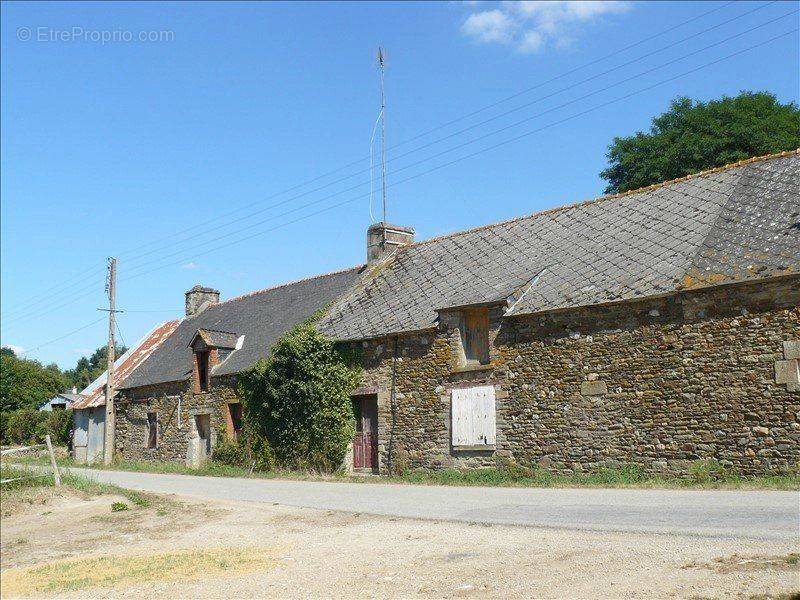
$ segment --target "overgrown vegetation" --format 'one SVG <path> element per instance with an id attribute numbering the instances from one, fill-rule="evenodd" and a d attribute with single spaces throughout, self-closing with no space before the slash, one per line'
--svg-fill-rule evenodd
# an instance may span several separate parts
<path id="1" fill-rule="evenodd" d="M 72 410 L 39 411 L 30 407 L 18 410 L 0 414 L 0 439 L 3 444 L 34 444 L 43 443 L 46 435 L 50 435 L 53 443 L 57 445 L 66 445 L 70 440 L 72 425 Z"/>
<path id="2" fill-rule="evenodd" d="M 647 186 L 752 157 L 800 148 L 800 108 L 794 103 L 781 104 L 772 93 L 741 92 L 737 97 L 724 96 L 720 99 L 707 102 L 694 101 L 686 97 L 676 98 L 666 112 L 654 118 L 649 133 L 639 132 L 629 137 L 615 137 L 608 150 L 609 167 L 599 175 L 608 182 L 605 193 L 618 193 Z"/>
<path id="3" fill-rule="evenodd" d="M 31 457 L 24 461 L 18 461 L 13 464 L 4 463 L 0 464 L 0 480 L 14 480 L 2 484 L 3 506 L 3 512 L 5 516 L 7 506 L 22 497 L 50 488 L 56 491 L 53 474 L 48 471 L 26 469 L 23 463 L 31 463 L 36 464 L 43 463 L 45 457 L 35 458 Z M 90 496 L 107 495 L 116 495 L 124 497 L 133 505 L 140 508 L 148 508 L 155 502 L 162 504 L 167 504 L 171 502 L 152 495 L 95 481 L 83 476 L 65 471 L 61 473 L 62 489 L 70 489 Z"/>
<path id="4" fill-rule="evenodd" d="M 274 456 L 274 465 L 284 468 L 332 472 L 340 466 L 354 434 L 354 419 L 350 393 L 358 384 L 360 373 L 355 361 L 343 349 L 321 335 L 309 320 L 283 335 L 271 350 L 270 357 L 257 363 L 240 377 L 239 390 L 243 400 L 246 431 L 238 445 L 244 448 L 240 453 L 248 462 L 254 458 L 266 465 L 270 462 L 269 455 Z M 235 455 L 231 450 L 223 450 L 222 457 Z M 230 463 L 237 464 L 238 458 Z"/>
<path id="5" fill-rule="evenodd" d="M 426 485 L 529 487 L 551 488 L 556 487 L 687 489 L 755 489 L 800 490 L 800 471 L 778 472 L 761 476 L 743 476 L 718 466 L 717 461 L 699 460 L 691 464 L 685 477 L 649 474 L 639 465 L 620 464 L 578 474 L 557 475 L 540 468 L 530 468 L 511 461 L 500 462 L 497 467 L 463 471 L 448 469 L 437 471 L 409 470 L 402 474 L 385 477 L 362 477 L 339 473 L 323 473 L 277 468 L 267 471 L 227 465 L 212 461 L 196 469 L 179 463 L 123 461 L 115 462 L 114 469 L 130 471 L 227 477 L 280 478 L 299 480 L 338 481 L 368 484 L 392 483 Z M 22 462 L 46 464 L 46 458 L 18 459 Z M 75 465 L 71 458 L 58 459 L 61 465 L 86 467 L 86 465 Z M 91 468 L 103 469 L 103 465 L 95 464 Z"/>

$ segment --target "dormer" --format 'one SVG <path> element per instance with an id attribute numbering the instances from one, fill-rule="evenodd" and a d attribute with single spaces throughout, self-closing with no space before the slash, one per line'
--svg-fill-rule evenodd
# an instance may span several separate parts
<path id="1" fill-rule="evenodd" d="M 236 349 L 240 338 L 236 333 L 206 329 L 198 329 L 188 345 L 192 352 L 192 378 L 194 392 L 207 392 L 210 388 L 212 370 L 215 366 L 223 361 Z"/>

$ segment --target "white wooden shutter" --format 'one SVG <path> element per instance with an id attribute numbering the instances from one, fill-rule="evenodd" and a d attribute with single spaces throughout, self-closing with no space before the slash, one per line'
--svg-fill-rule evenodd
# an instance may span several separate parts
<path id="1" fill-rule="evenodd" d="M 451 430 L 453 446 L 465 446 L 494 445 L 496 441 L 495 402 L 495 391 L 493 386 L 478 386 L 470 388 L 453 389 L 451 395 Z"/>

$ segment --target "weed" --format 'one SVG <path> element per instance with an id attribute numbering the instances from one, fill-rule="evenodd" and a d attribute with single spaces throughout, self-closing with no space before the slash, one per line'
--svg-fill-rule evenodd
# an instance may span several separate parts
<path id="1" fill-rule="evenodd" d="M 129 506 L 123 502 L 113 502 L 111 506 L 112 513 L 113 512 L 118 512 L 125 511 L 129 510 Z"/>

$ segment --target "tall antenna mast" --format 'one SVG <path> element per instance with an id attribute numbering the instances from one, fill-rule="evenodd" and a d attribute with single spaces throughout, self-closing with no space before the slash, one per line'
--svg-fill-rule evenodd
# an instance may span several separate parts
<path id="1" fill-rule="evenodd" d="M 381 152 L 382 176 L 382 185 L 383 221 L 385 223 L 387 218 L 386 214 L 387 210 L 387 187 L 386 156 L 386 108 L 384 82 L 385 66 L 385 54 L 383 48 L 379 46 L 377 55 L 380 71 L 381 105 L 381 138 L 382 143 Z"/>

